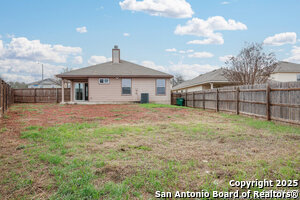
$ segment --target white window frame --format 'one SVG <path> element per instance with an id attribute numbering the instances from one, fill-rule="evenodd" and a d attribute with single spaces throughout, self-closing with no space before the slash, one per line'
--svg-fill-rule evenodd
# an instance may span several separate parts
<path id="1" fill-rule="evenodd" d="M 156 96 L 165 96 L 166 94 L 166 79 L 156 79 L 156 81 L 155 85 L 156 89 L 155 88 L 156 92 Z M 164 82 L 164 87 L 160 87 L 158 86 L 158 82 L 159 80 L 163 80 Z M 159 94 L 158 92 L 158 88 L 164 88 L 164 93 L 163 94 Z"/>
<path id="2" fill-rule="evenodd" d="M 98 83 L 99 81 L 100 86 L 101 85 L 109 84 L 110 81 L 109 78 L 99 78 Z M 101 83 L 101 80 L 103 80 L 103 83 Z"/>
<path id="3" fill-rule="evenodd" d="M 132 95 L 132 79 L 130 78 L 122 78 L 121 83 L 121 95 L 124 96 L 128 96 Z M 128 94 L 123 93 L 123 80 L 130 80 L 130 93 Z"/>

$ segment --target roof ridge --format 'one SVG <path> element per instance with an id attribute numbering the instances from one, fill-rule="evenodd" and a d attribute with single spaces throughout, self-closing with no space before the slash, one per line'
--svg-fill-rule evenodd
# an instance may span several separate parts
<path id="1" fill-rule="evenodd" d="M 165 72 L 160 71 L 155 69 L 131 62 L 124 60 L 120 60 L 120 63 L 112 63 L 112 61 L 107 62 L 89 66 L 74 70 L 56 75 L 58 77 L 65 77 L 76 76 L 80 77 L 105 76 L 136 76 L 141 77 L 145 76 L 162 77 L 166 77 L 170 78 L 173 77 L 173 76 Z"/>

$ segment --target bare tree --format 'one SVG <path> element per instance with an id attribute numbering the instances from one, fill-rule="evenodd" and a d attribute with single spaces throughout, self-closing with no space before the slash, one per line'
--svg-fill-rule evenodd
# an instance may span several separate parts
<path id="1" fill-rule="evenodd" d="M 175 75 L 174 75 L 173 79 L 171 81 L 173 87 L 180 84 L 185 81 L 182 75 L 178 74 L 177 74 Z"/>
<path id="2" fill-rule="evenodd" d="M 230 57 L 225 63 L 227 67 L 224 70 L 224 76 L 230 81 L 243 85 L 249 85 L 266 83 L 270 75 L 274 70 L 276 66 L 277 62 L 274 53 L 267 54 L 263 50 L 262 44 L 254 43 L 248 45 L 242 49 L 239 54 L 235 57 Z"/>

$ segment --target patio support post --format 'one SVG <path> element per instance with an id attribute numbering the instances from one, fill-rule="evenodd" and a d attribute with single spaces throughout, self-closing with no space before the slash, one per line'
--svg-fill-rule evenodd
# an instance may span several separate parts
<path id="1" fill-rule="evenodd" d="M 64 79 L 62 79 L 62 102 L 60 103 L 64 103 Z"/>
<path id="2" fill-rule="evenodd" d="M 73 83 L 74 82 L 70 81 L 70 101 L 73 102 Z"/>
<path id="3" fill-rule="evenodd" d="M 216 112 L 219 112 L 219 89 L 216 89 Z"/>

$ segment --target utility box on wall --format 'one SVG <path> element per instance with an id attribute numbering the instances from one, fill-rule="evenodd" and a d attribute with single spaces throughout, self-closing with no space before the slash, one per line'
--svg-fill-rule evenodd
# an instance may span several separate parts
<path id="1" fill-rule="evenodd" d="M 141 99 L 140 103 L 149 103 L 149 93 L 141 93 Z"/>

